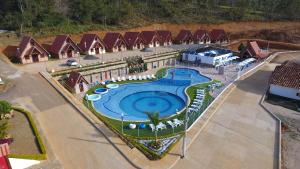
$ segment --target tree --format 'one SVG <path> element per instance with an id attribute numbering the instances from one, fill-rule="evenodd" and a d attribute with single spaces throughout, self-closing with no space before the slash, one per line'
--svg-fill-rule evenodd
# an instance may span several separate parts
<path id="1" fill-rule="evenodd" d="M 146 112 L 147 115 L 150 121 L 154 126 L 155 132 L 155 141 L 157 144 L 157 126 L 160 122 L 161 121 L 159 117 L 159 112 L 150 113 L 152 112 Z"/>

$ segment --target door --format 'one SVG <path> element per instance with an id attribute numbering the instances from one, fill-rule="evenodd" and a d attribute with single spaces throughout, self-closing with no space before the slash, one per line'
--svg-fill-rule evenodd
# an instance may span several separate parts
<path id="1" fill-rule="evenodd" d="M 32 58 L 33 62 L 39 62 L 39 57 L 38 56 L 40 55 L 36 54 L 32 54 Z"/>
<path id="2" fill-rule="evenodd" d="M 99 48 L 95 48 L 96 55 L 97 54 L 101 53 L 100 52 L 100 49 Z"/>
<path id="3" fill-rule="evenodd" d="M 83 82 L 80 82 L 79 87 L 80 92 L 84 92 L 84 89 Z"/>
<path id="4" fill-rule="evenodd" d="M 69 58 L 73 57 L 72 50 L 70 48 L 67 52 L 67 57 Z"/>

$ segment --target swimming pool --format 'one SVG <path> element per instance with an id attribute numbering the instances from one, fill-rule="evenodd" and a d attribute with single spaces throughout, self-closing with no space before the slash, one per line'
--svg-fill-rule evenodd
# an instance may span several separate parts
<path id="1" fill-rule="evenodd" d="M 197 70 L 184 68 L 177 68 L 175 69 L 169 69 L 166 76 L 159 80 L 151 82 L 141 83 L 133 83 L 121 85 L 118 88 L 111 90 L 107 93 L 102 95 L 101 99 L 97 101 L 93 101 L 93 104 L 96 111 L 110 118 L 121 119 L 121 115 L 123 112 L 125 121 L 144 121 L 149 120 L 145 112 L 159 112 L 161 118 L 166 117 L 172 116 L 185 107 L 187 101 L 187 97 L 184 92 L 185 88 L 193 84 L 203 83 L 211 80 L 211 79 L 200 74 Z"/>

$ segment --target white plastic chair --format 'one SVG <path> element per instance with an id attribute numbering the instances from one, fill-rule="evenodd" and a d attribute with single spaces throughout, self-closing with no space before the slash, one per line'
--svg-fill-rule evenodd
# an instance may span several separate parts
<path id="1" fill-rule="evenodd" d="M 120 77 L 117 78 L 117 79 L 119 82 L 122 81 Z"/>

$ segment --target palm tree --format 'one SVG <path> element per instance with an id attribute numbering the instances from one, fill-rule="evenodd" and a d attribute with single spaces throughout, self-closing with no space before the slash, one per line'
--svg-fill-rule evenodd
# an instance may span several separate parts
<path id="1" fill-rule="evenodd" d="M 150 121 L 154 126 L 155 132 L 155 141 L 157 144 L 157 126 L 161 120 L 159 118 L 159 112 L 155 112 L 153 113 L 149 112 L 145 112 L 147 115 Z"/>

